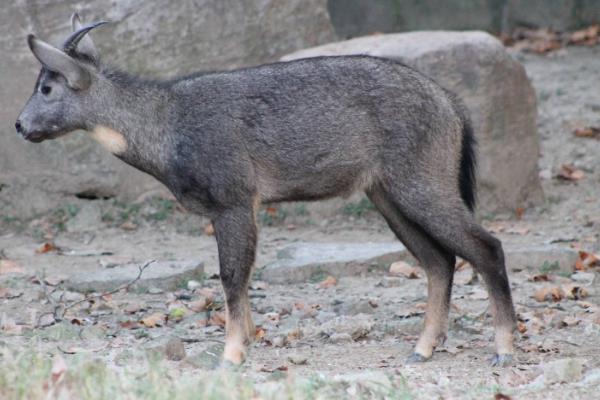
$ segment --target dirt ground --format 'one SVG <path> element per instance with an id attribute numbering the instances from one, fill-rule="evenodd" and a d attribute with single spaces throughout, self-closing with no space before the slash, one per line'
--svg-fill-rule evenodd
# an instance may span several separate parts
<path id="1" fill-rule="evenodd" d="M 511 266 L 510 275 L 521 330 L 515 364 L 506 368 L 490 368 L 488 360 L 494 353 L 487 295 L 480 283 L 472 282 L 470 267 L 457 271 L 453 293 L 449 338 L 429 362 L 417 365 L 405 364 L 421 328 L 427 283 L 421 270 L 415 280 L 376 271 L 328 282 L 325 275 L 301 284 L 275 285 L 256 280 L 251 289 L 252 313 L 259 330 L 243 373 L 261 383 L 290 375 L 309 376 L 316 373 L 328 376 L 378 370 L 405 381 L 414 398 L 493 398 L 497 391 L 521 399 L 599 398 L 600 394 L 600 277 L 593 267 L 573 275 L 571 267 L 547 264 Z M 73 357 L 81 353 L 98 357 L 118 369 L 135 362 L 153 349 L 176 358 L 165 346 L 166 339 L 176 337 L 183 342 L 187 356 L 184 361 L 168 361 L 175 371 L 215 368 L 223 344 L 222 307 L 215 240 L 203 230 L 207 221 L 181 212 L 170 200 L 155 198 L 136 205 L 121 204 L 113 200 L 74 200 L 60 210 L 32 221 L 3 220 L 0 240 L 0 346 L 20 350 L 27 349 Z M 534 245 L 552 243 L 600 254 L 600 139 L 574 136 L 575 129 L 600 126 L 600 47 L 590 47 L 569 47 L 546 55 L 514 54 L 524 64 L 538 94 L 541 151 L 539 164 L 546 201 L 542 206 L 509 215 L 487 216 L 483 223 L 507 244 Z M 262 210 L 257 270 L 275 258 L 277 251 L 297 241 L 346 242 L 387 242 L 395 240 L 386 225 L 367 205 L 360 204 L 326 220 L 307 213 L 301 205 Z M 76 272 L 99 270 L 101 260 L 116 260 L 126 261 L 197 259 L 205 262 L 205 273 L 196 288 L 184 281 L 176 291 L 123 291 L 82 303 L 62 313 L 64 320 L 59 322 L 48 312 L 83 299 L 83 294 L 63 291 L 61 282 Z M 45 242 L 76 253 L 67 256 L 49 247 L 43 248 Z M 576 169 L 562 172 L 568 179 L 556 178 L 563 164 L 571 164 Z M 552 361 L 569 359 L 569 371 Z M 88 219 L 78 213 L 85 209 Z"/>

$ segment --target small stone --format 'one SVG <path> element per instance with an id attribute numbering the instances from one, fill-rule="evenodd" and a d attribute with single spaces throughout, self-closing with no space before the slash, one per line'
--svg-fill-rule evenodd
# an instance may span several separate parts
<path id="1" fill-rule="evenodd" d="M 590 272 L 577 271 L 571 275 L 571 279 L 574 281 L 584 283 L 592 283 L 595 277 L 595 274 Z"/>
<path id="2" fill-rule="evenodd" d="M 48 327 L 53 325 L 57 322 L 52 314 L 43 314 L 38 321 L 38 327 Z"/>
<path id="3" fill-rule="evenodd" d="M 583 362 L 581 360 L 573 358 L 568 358 L 552 361 L 544 365 L 543 366 L 544 383 L 548 385 L 556 383 L 568 383 L 577 382 L 582 379 Z"/>
<path id="4" fill-rule="evenodd" d="M 346 333 L 333 333 L 329 338 L 329 342 L 336 344 L 341 344 L 353 342 L 352 336 L 350 334 Z"/>
<path id="5" fill-rule="evenodd" d="M 205 369 L 211 370 L 216 368 L 220 365 L 221 359 L 222 353 L 223 355 L 224 346 L 219 344 L 220 345 L 214 345 L 199 353 L 186 358 L 185 362 L 196 368 Z"/>
<path id="6" fill-rule="evenodd" d="M 166 344 L 165 349 L 165 353 L 168 360 L 175 361 L 179 361 L 183 360 L 186 356 L 185 348 L 183 342 L 178 338 L 171 338 Z"/>
<path id="7" fill-rule="evenodd" d="M 283 335 L 277 335 L 271 339 L 271 342 L 274 347 L 285 347 L 285 346 L 287 342 L 287 337 Z"/>
<path id="8" fill-rule="evenodd" d="M 393 263 L 392 263 L 388 272 L 392 275 L 405 277 L 409 279 L 419 279 L 418 269 L 414 267 L 408 263 L 403 261 L 398 261 Z"/>
<path id="9" fill-rule="evenodd" d="M 65 291 L 63 298 L 63 300 L 69 302 L 74 302 L 81 301 L 86 298 L 85 297 L 82 293 L 70 291 Z"/>
<path id="10" fill-rule="evenodd" d="M 374 314 L 374 308 L 369 300 L 363 299 L 365 300 L 350 300 L 339 305 L 335 310 L 338 314 L 343 315 L 370 314 Z"/>
<path id="11" fill-rule="evenodd" d="M 197 288 L 201 287 L 201 283 L 199 281 L 195 280 L 189 280 L 187 283 L 187 289 L 191 291 L 195 290 Z"/>
<path id="12" fill-rule="evenodd" d="M 321 311 L 316 314 L 315 318 L 318 322 L 323 323 L 324 323 L 336 317 L 337 315 L 336 313 L 324 311 Z"/>
<path id="13" fill-rule="evenodd" d="M 50 296 L 56 301 L 60 301 L 68 303 L 77 302 L 82 300 L 86 297 L 84 295 L 78 292 L 68 291 L 56 291 Z"/>
<path id="14" fill-rule="evenodd" d="M 307 357 L 304 356 L 296 353 L 288 356 L 288 359 L 292 364 L 297 365 L 303 365 L 307 364 Z"/>
<path id="15" fill-rule="evenodd" d="M 387 288 L 400 287 L 402 284 L 402 279 L 397 277 L 385 277 L 375 286 Z"/>
<path id="16" fill-rule="evenodd" d="M 347 334 L 354 340 L 358 340 L 368 335 L 374 326 L 374 322 L 371 316 L 363 314 L 359 314 L 351 317 L 349 316 L 340 316 L 332 319 L 316 327 L 313 331 L 312 335 L 308 336 L 321 336 L 330 337 L 335 334 Z"/>

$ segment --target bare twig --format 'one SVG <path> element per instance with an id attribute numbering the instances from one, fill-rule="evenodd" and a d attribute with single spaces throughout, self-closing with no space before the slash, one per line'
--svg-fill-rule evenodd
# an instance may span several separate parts
<path id="1" fill-rule="evenodd" d="M 51 314 L 53 315 L 56 322 L 62 321 L 67 311 L 82 303 L 86 302 L 116 293 L 124 289 L 128 289 L 137 282 L 139 281 L 145 269 L 157 260 L 151 260 L 139 266 L 139 271 L 137 276 L 129 282 L 118 287 L 112 290 L 93 295 L 87 295 L 81 300 L 75 301 L 69 304 L 65 305 L 62 302 L 62 295 L 61 298 L 61 302 L 57 304 L 55 300 L 49 295 L 53 292 L 48 293 L 46 286 L 42 279 L 36 278 L 39 280 L 45 295 L 54 308 L 54 312 L 48 312 L 41 314 L 36 325 L 37 328 L 40 324 L 41 317 Z"/>
<path id="2" fill-rule="evenodd" d="M 108 295 L 114 294 L 124 289 L 128 289 L 138 281 L 141 277 L 145 269 L 157 260 L 150 260 L 143 265 L 139 266 L 139 271 L 137 276 L 129 282 L 118 287 L 110 291 L 104 292 L 99 294 L 88 296 L 81 300 L 76 301 L 64 307 L 64 311 L 65 312 L 74 307 L 89 300 L 101 298 Z M 62 316 L 64 317 L 64 312 Z"/>
<path id="3" fill-rule="evenodd" d="M 225 342 L 221 340 L 211 338 L 207 338 L 205 337 L 203 338 L 180 338 L 181 341 L 185 343 L 191 343 L 210 342 L 215 342 L 220 344 L 224 344 Z"/>
<path id="4" fill-rule="evenodd" d="M 58 304 L 52 296 L 52 295 L 58 288 L 58 286 L 49 291 L 45 282 L 43 278 L 37 275 L 36 274 L 36 279 L 39 281 L 44 295 L 47 300 L 53 307 L 53 311 L 40 314 L 41 315 L 37 318 L 36 327 L 40 327 L 42 318 L 47 315 L 52 315 L 55 321 L 60 320 L 56 317 L 64 314 L 64 310 L 62 302 Z M 61 299 L 62 301 L 62 294 Z"/>

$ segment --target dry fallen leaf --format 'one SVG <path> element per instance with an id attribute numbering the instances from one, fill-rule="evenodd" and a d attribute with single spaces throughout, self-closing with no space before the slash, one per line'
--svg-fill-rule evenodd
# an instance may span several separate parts
<path id="1" fill-rule="evenodd" d="M 208 322 L 209 325 L 224 327 L 226 326 L 226 320 L 225 313 L 223 312 L 217 312 L 213 313 L 209 321 Z"/>
<path id="2" fill-rule="evenodd" d="M 577 168 L 570 164 L 563 164 L 560 169 L 556 176 L 558 179 L 570 181 L 579 181 L 585 177 L 585 173 L 581 170 Z"/>
<path id="3" fill-rule="evenodd" d="M 154 313 L 140 320 L 139 322 L 146 327 L 151 328 L 164 326 L 166 322 L 166 318 L 165 314 L 161 313 Z"/>
<path id="4" fill-rule="evenodd" d="M 579 128 L 575 129 L 574 134 L 575 136 L 585 138 L 591 138 L 600 139 L 600 127 L 582 127 L 584 128 Z"/>
<path id="5" fill-rule="evenodd" d="M 565 294 L 563 290 L 559 287 L 545 287 L 538 290 L 534 295 L 534 297 L 538 302 L 553 301 L 557 302 L 565 298 Z"/>
<path id="6" fill-rule="evenodd" d="M 600 28 L 599 24 L 595 24 L 583 29 L 570 33 L 569 42 L 573 44 L 579 45 L 592 46 L 598 43 Z"/>
<path id="7" fill-rule="evenodd" d="M 264 329 L 260 327 L 256 327 L 255 332 L 255 340 L 258 342 L 262 341 L 264 338 L 266 333 Z"/>
<path id="8" fill-rule="evenodd" d="M 216 288 L 204 287 L 202 288 L 198 288 L 194 289 L 194 293 L 207 298 L 211 300 L 211 301 L 216 297 L 217 293 L 218 290 Z"/>
<path id="9" fill-rule="evenodd" d="M 398 261 L 393 263 L 392 263 L 389 270 L 390 274 L 399 276 L 403 276 L 409 279 L 418 279 L 419 277 L 417 268 L 414 267 L 407 263 L 403 261 Z"/>
<path id="10" fill-rule="evenodd" d="M 517 207 L 515 211 L 515 215 L 517 219 L 517 220 L 521 220 L 525 212 L 525 208 L 523 207 Z"/>
<path id="11" fill-rule="evenodd" d="M 492 233 L 500 233 L 504 232 L 507 227 L 506 223 L 503 221 L 493 221 L 487 225 L 487 229 Z"/>
<path id="12" fill-rule="evenodd" d="M 142 303 L 128 303 L 123 310 L 125 314 L 134 314 L 145 309 Z"/>
<path id="13" fill-rule="evenodd" d="M 581 319 L 574 316 L 567 316 L 561 321 L 561 325 L 564 327 L 567 327 L 574 326 L 580 323 L 581 321 Z"/>
<path id="14" fill-rule="evenodd" d="M 0 287 L 0 299 L 12 299 L 20 297 L 23 293 L 22 291 L 17 291 L 10 288 L 4 287 Z"/>
<path id="15" fill-rule="evenodd" d="M 319 288 L 326 289 L 330 288 L 336 285 L 337 285 L 337 280 L 336 278 L 332 276 L 328 276 L 328 277 L 323 280 L 323 281 L 318 284 Z"/>
<path id="16" fill-rule="evenodd" d="M 562 286 L 561 291 L 565 294 L 566 298 L 570 299 L 571 300 L 579 300 L 584 298 L 588 296 L 588 292 L 586 288 L 579 286 L 568 284 Z"/>
<path id="17" fill-rule="evenodd" d="M 293 329 L 287 332 L 287 339 L 289 342 L 297 340 L 301 338 L 301 331 L 298 329 Z"/>
<path id="18" fill-rule="evenodd" d="M 35 253 L 39 254 L 43 254 L 51 252 L 58 251 L 59 249 L 54 243 L 50 242 L 46 242 L 36 250 L 35 249 Z"/>
<path id="19" fill-rule="evenodd" d="M 539 274 L 530 277 L 529 280 L 535 282 L 546 282 L 551 281 L 551 277 L 547 274 Z"/>
<path id="20" fill-rule="evenodd" d="M 596 254 L 583 251 L 579 250 L 579 257 L 575 264 L 575 270 L 584 271 L 591 267 L 600 266 L 600 256 Z"/>
<path id="21" fill-rule="evenodd" d="M 527 332 L 527 327 L 525 323 L 520 321 L 517 324 L 517 329 L 519 333 L 523 334 Z"/>
<path id="22" fill-rule="evenodd" d="M 15 261 L 7 259 L 0 259 L 0 275 L 4 274 L 13 273 L 17 273 L 21 274 L 24 273 L 24 269 Z"/>
<path id="23" fill-rule="evenodd" d="M 205 311 L 212 302 L 212 299 L 208 298 L 209 297 L 205 297 L 198 300 L 187 303 L 187 307 L 191 310 L 197 313 Z"/>
<path id="24" fill-rule="evenodd" d="M 133 231 L 137 229 L 138 228 L 137 224 L 134 223 L 130 221 L 127 221 L 120 225 L 120 228 L 126 231 Z"/>

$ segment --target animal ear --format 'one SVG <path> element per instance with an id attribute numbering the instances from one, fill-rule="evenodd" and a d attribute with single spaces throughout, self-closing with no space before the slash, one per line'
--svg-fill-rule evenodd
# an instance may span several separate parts
<path id="1" fill-rule="evenodd" d="M 100 58 L 96 48 L 90 36 L 84 34 L 75 46 L 77 53 L 81 54 L 91 59 L 94 63 L 98 63 Z M 71 23 L 73 33 L 83 30 L 84 26 L 78 13 L 76 12 L 71 15 Z"/>
<path id="2" fill-rule="evenodd" d="M 90 72 L 86 69 L 74 59 L 66 54 L 62 51 L 38 39 L 33 34 L 29 34 L 27 39 L 29 47 L 36 58 L 41 62 L 44 67 L 65 77 L 70 87 L 76 90 L 80 90 L 88 88 L 91 82 Z"/>

